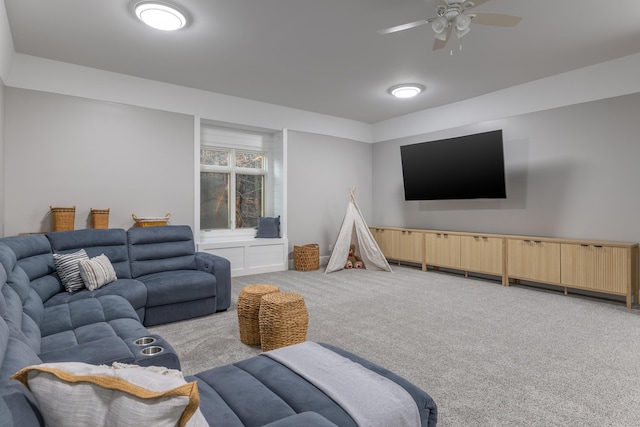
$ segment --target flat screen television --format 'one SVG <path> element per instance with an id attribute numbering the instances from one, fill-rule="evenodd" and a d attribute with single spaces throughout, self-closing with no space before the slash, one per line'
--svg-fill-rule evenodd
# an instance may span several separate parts
<path id="1" fill-rule="evenodd" d="M 488 132 L 416 144 L 400 146 L 404 186 L 405 200 L 440 200 L 463 199 L 506 199 L 506 191 L 502 130 Z"/>

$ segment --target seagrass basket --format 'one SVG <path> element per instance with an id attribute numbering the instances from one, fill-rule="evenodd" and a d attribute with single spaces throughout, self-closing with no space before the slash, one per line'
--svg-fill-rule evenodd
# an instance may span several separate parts
<path id="1" fill-rule="evenodd" d="M 306 341 L 308 325 L 308 313 L 303 296 L 293 292 L 275 292 L 263 296 L 261 300 L 259 315 L 261 346 L 262 351 L 268 351 L 282 347 L 304 342 Z"/>
<path id="2" fill-rule="evenodd" d="M 56 207 L 50 206 L 50 210 L 53 220 L 53 231 L 61 231 L 74 230 L 75 215 L 75 211 L 76 207 Z"/>
<path id="3" fill-rule="evenodd" d="M 242 343 L 249 345 L 261 345 L 259 319 L 259 311 L 262 297 L 270 293 L 279 292 L 279 286 L 268 284 L 255 284 L 246 286 L 241 291 L 237 300 L 237 312 L 239 325 L 240 339 Z"/>
<path id="4" fill-rule="evenodd" d="M 109 209 L 95 209 L 91 208 L 90 210 L 92 222 L 92 227 L 95 229 L 104 229 L 108 228 L 109 216 Z"/>
<path id="5" fill-rule="evenodd" d="M 319 244 L 308 244 L 301 246 L 294 246 L 294 250 L 293 254 L 294 258 L 294 269 L 297 271 L 311 271 L 319 269 L 320 265 L 319 260 Z"/>
<path id="6" fill-rule="evenodd" d="M 163 217 L 138 217 L 134 214 L 131 215 L 135 223 L 135 226 L 140 227 L 158 226 L 162 226 L 167 225 L 171 215 L 168 213 Z"/>

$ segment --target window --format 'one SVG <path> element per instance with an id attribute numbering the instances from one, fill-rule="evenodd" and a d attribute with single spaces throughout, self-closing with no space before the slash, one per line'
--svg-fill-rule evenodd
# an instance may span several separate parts
<path id="1" fill-rule="evenodd" d="M 265 190 L 267 182 L 267 161 L 265 152 L 201 145 L 200 150 L 200 227 L 202 231 L 215 230 L 226 230 L 253 229 L 257 227 L 259 217 L 264 216 L 265 208 Z"/>

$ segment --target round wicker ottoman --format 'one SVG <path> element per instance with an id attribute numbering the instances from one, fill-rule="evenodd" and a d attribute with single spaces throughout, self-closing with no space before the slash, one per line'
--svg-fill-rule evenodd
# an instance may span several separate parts
<path id="1" fill-rule="evenodd" d="M 237 310 L 241 343 L 249 345 L 261 345 L 259 321 L 259 311 L 261 302 L 261 298 L 265 295 L 272 293 L 279 292 L 279 286 L 268 284 L 256 284 L 245 286 L 240 293 L 237 302 Z"/>
<path id="2" fill-rule="evenodd" d="M 308 325 L 308 314 L 303 297 L 299 294 L 291 292 L 280 292 L 268 294 L 262 297 L 259 314 L 259 320 L 262 351 L 267 351 L 286 346 L 306 341 L 306 337 Z"/>

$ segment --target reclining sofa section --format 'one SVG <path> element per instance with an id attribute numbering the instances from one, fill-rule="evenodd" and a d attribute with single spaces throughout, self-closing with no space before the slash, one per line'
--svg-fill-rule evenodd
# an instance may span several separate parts
<path id="1" fill-rule="evenodd" d="M 128 251 L 130 259 L 131 276 L 144 284 L 147 289 L 146 311 L 143 323 L 148 326 L 201 316 L 228 309 L 230 305 L 231 290 L 230 264 L 228 260 L 208 253 L 196 252 L 191 229 L 187 226 L 166 226 L 164 227 L 152 227 L 132 228 L 127 231 Z"/>
<path id="2" fill-rule="evenodd" d="M 230 295 L 231 282 L 229 261 L 211 254 L 196 252 L 191 229 L 187 226 L 135 227 L 126 231 L 121 229 L 90 229 L 49 233 L 45 235 L 34 235 L 7 237 L 0 240 L 14 251 L 20 265 L 26 265 L 33 270 L 29 277 L 45 305 L 54 305 L 102 295 L 120 295 L 130 303 L 145 326 L 149 326 L 201 316 L 228 309 L 230 305 Z M 119 279 L 94 291 L 83 289 L 72 294 L 65 292 L 56 273 L 52 253 L 75 253 L 83 248 L 89 257 L 105 254 L 109 259 Z"/>

